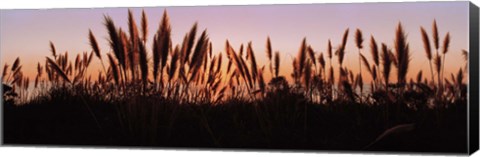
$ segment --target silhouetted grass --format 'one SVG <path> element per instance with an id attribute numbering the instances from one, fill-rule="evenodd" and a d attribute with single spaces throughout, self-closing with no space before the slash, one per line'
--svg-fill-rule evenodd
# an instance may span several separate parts
<path id="1" fill-rule="evenodd" d="M 182 147 L 201 147 L 271 149 L 343 150 L 420 151 L 449 152 L 466 152 L 466 107 L 459 102 L 448 109 L 434 110 L 423 107 L 427 100 L 419 93 L 405 93 L 406 104 L 397 102 L 371 105 L 340 101 L 336 101 L 325 104 L 309 103 L 304 96 L 286 91 L 279 91 L 275 93 L 267 93 L 266 97 L 260 101 L 250 102 L 239 99 L 232 99 L 214 106 L 207 103 L 183 103 L 153 95 L 149 96 L 136 95 L 123 99 L 111 99 L 95 94 L 81 93 L 62 88 L 49 90 L 46 94 L 30 101 L 29 105 L 13 106 L 6 101 L 5 108 L 4 135 L 6 144 L 65 145 L 141 146 Z M 414 124 L 415 129 L 407 134 L 402 134 L 374 147 L 365 148 L 385 130 L 398 124 Z M 92 104 L 92 110 L 99 120 L 99 129 L 82 102 Z M 408 105 L 417 105 L 417 110 L 406 107 Z M 386 111 L 388 116 L 384 117 L 386 104 L 390 106 Z M 141 105 L 141 109 L 136 109 L 136 105 Z"/>
<path id="2" fill-rule="evenodd" d="M 137 29 L 133 13 L 128 11 L 128 33 L 117 27 L 109 16 L 104 17 L 111 52 L 102 54 L 94 35 L 90 29 L 88 35 L 92 52 L 77 55 L 74 61 L 69 61 L 68 53 L 60 54 L 56 52 L 54 44 L 50 42 L 53 59 L 47 56 L 44 66 L 38 64 L 34 90 L 28 90 L 30 78 L 23 76 L 19 57 L 13 62 L 11 69 L 6 63 L 2 72 L 5 139 L 6 144 L 94 145 L 111 146 L 211 147 L 225 148 L 335 150 L 424 151 L 441 152 L 466 152 L 466 134 L 467 84 L 463 83 L 466 67 L 447 78 L 442 77 L 442 61 L 438 52 L 438 37 L 436 21 L 433 26 L 436 54 L 433 58 L 427 33 L 421 28 L 423 43 L 429 62 L 434 59 L 436 67 L 438 85 L 434 81 L 433 71 L 431 80 L 423 79 L 422 71 L 418 71 L 417 79 L 408 81 L 407 73 L 417 71 L 409 66 L 411 54 L 406 34 L 400 23 L 395 32 L 395 42 L 390 46 L 383 41 L 380 48 L 372 35 L 370 39 L 372 57 L 371 66 L 368 59 L 361 53 L 363 39 L 361 30 L 357 29 L 354 40 L 359 52 L 359 62 L 374 79 L 370 82 L 365 82 L 361 73 L 356 74 L 343 64 L 349 32 L 347 28 L 338 47 L 333 48 L 329 39 L 326 52 L 330 65 L 328 69 L 323 54 L 315 51 L 305 37 L 302 41 L 298 53 L 293 61 L 293 83 L 289 83 L 285 76 L 280 75 L 280 51 L 274 51 L 269 36 L 265 45 L 268 65 L 257 62 L 252 42 L 247 43 L 245 56 L 242 43 L 238 51 L 226 40 L 224 52 L 212 54 L 212 44 L 205 29 L 197 38 L 197 22 L 185 36 L 182 43 L 176 44 L 171 42 L 171 27 L 166 10 L 152 41 L 152 50 L 146 49 L 147 23 L 146 13 L 142 11 L 141 32 Z M 101 60 L 103 71 L 98 71 L 98 78 L 94 79 L 87 73 L 94 54 Z M 338 58 L 339 77 L 335 80 L 332 51 Z M 447 33 L 443 46 L 443 62 L 451 39 Z M 271 78 L 264 77 L 265 66 L 271 70 Z M 103 54 L 108 56 L 108 70 L 103 64 Z M 223 53 L 228 61 L 225 69 L 222 63 Z M 366 85 L 371 85 L 370 90 L 364 90 Z M 391 80 L 394 75 L 397 79 Z"/>

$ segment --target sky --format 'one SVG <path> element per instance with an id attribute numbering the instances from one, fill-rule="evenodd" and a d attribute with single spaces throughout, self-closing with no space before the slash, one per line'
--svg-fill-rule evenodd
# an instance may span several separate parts
<path id="1" fill-rule="evenodd" d="M 354 72 L 358 72 L 358 51 L 354 43 L 354 31 L 358 28 L 363 31 L 364 40 L 362 53 L 371 61 L 369 45 L 371 35 L 373 35 L 378 43 L 385 42 L 389 47 L 393 47 L 395 29 L 399 22 L 404 26 L 412 56 L 408 77 L 414 77 L 421 69 L 425 77 L 430 78 L 428 61 L 425 55 L 420 34 L 420 26 L 424 27 L 431 37 L 432 20 L 436 19 L 442 43 L 446 33 L 450 31 L 451 39 L 450 46 L 446 61 L 445 74 L 457 71 L 464 63 L 461 53 L 462 49 L 468 50 L 468 2 L 419 2 L 415 3 L 368 3 L 346 4 L 319 4 L 229 6 L 163 7 L 130 8 L 133 12 L 138 26 L 140 22 L 141 10 L 145 9 L 149 22 L 149 46 L 165 8 L 170 18 L 172 29 L 172 38 L 173 44 L 180 44 L 184 36 L 195 22 L 198 22 L 199 31 L 206 29 L 213 44 L 214 53 L 224 52 L 224 46 L 227 39 L 237 50 L 242 43 L 246 44 L 251 41 L 260 65 L 266 65 L 265 45 L 267 37 L 270 36 L 274 51 L 279 51 L 281 55 L 281 75 L 289 77 L 292 70 L 292 58 L 296 56 L 301 42 L 304 37 L 317 53 L 325 52 L 328 40 L 331 39 L 334 47 L 340 43 L 344 30 L 349 28 L 350 32 L 346 50 L 344 64 Z M 128 30 L 127 23 L 128 8 L 95 8 L 93 9 L 58 9 L 0 10 L 0 65 L 12 64 L 16 57 L 20 57 L 24 73 L 33 79 L 36 74 L 36 63 L 45 63 L 45 56 L 51 56 L 49 44 L 51 40 L 55 45 L 58 53 L 68 52 L 71 60 L 78 53 L 91 50 L 88 39 L 88 30 L 91 29 L 99 42 L 103 55 L 110 50 L 107 44 L 107 36 L 103 15 L 111 16 L 116 25 Z M 95 57 L 91 69 L 100 70 L 101 64 Z M 334 66 L 338 65 L 336 56 L 333 60 Z M 370 77 L 365 75 L 364 80 L 369 81 Z"/>

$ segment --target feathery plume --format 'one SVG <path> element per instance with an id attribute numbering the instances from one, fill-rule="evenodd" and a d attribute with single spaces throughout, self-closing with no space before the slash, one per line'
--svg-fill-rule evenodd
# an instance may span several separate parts
<path id="1" fill-rule="evenodd" d="M 344 50 L 346 46 L 349 32 L 349 29 L 347 28 L 344 33 L 342 40 L 341 49 Z"/>
<path id="2" fill-rule="evenodd" d="M 332 55 L 332 46 L 330 38 L 328 41 L 327 50 L 327 56 L 330 60 L 333 56 Z"/>
<path id="3" fill-rule="evenodd" d="M 101 59 L 100 50 L 97 42 L 94 35 L 90 29 L 89 32 L 89 37 L 90 45 L 92 48 L 96 56 L 100 59 Z"/>
<path id="4" fill-rule="evenodd" d="M 427 32 L 425 30 L 422 26 L 421 28 L 421 32 L 422 36 L 423 46 L 424 47 L 427 58 L 430 60 L 432 59 L 432 55 L 430 43 Z"/>
<path id="5" fill-rule="evenodd" d="M 142 18 L 141 22 L 142 38 L 143 42 L 146 43 L 148 31 L 148 23 L 146 15 L 144 10 L 142 10 L 142 15 L 141 19 Z"/>
<path id="6" fill-rule="evenodd" d="M 128 13 L 128 20 L 130 39 L 130 43 L 129 56 L 128 56 L 130 60 L 130 66 L 133 76 L 135 73 L 135 69 L 138 64 L 139 49 L 138 40 L 140 40 L 139 35 L 138 29 L 135 21 L 132 14 L 131 10 L 129 10 Z"/>
<path id="7" fill-rule="evenodd" d="M 395 45 L 394 43 L 395 48 L 397 64 L 397 79 L 399 83 L 406 83 L 406 76 L 408 71 L 408 67 L 410 59 L 408 45 L 406 38 L 406 36 L 402 27 L 401 23 L 399 23 L 395 34 Z"/>
<path id="8" fill-rule="evenodd" d="M 372 57 L 374 62 L 374 64 L 378 66 L 379 64 L 379 53 L 377 44 L 373 36 L 371 36 L 371 40 L 369 41 L 371 41 L 370 45 Z"/>
<path id="9" fill-rule="evenodd" d="M 270 62 L 272 59 L 272 48 L 271 44 L 270 37 L 267 37 L 266 50 L 267 48 L 266 54 L 267 52 L 267 57 L 269 60 Z"/>
<path id="10" fill-rule="evenodd" d="M 297 55 L 297 62 L 298 66 L 297 64 L 298 70 L 297 68 L 298 72 L 299 72 L 303 71 L 306 58 L 307 49 L 306 38 L 303 38 L 300 48 Z"/>
<path id="11" fill-rule="evenodd" d="M 243 56 L 243 48 L 244 50 L 243 42 L 240 46 L 238 53 L 239 51 L 239 54 L 238 54 L 241 59 Z"/>
<path id="12" fill-rule="evenodd" d="M 465 61 L 468 61 L 468 57 L 469 59 L 468 54 L 468 50 L 467 52 L 464 48 L 462 51 L 462 55 Z"/>
<path id="13" fill-rule="evenodd" d="M 266 47 L 266 51 L 267 57 L 269 61 L 269 67 L 268 65 L 270 72 L 271 73 L 273 74 L 272 61 L 272 48 L 270 38 L 268 35 L 267 40 Z"/>
<path id="14" fill-rule="evenodd" d="M 357 28 L 355 33 L 355 37 L 356 45 L 360 50 L 361 48 L 362 50 L 363 46 L 362 44 L 364 39 L 363 39 L 361 30 Z"/>
<path id="15" fill-rule="evenodd" d="M 52 53 L 52 55 L 55 59 L 57 57 L 56 52 L 55 46 L 54 45 L 52 41 L 50 41 L 50 49 Z"/>
<path id="16" fill-rule="evenodd" d="M 250 62 L 250 66 L 252 67 L 250 67 L 252 75 L 252 78 L 257 78 L 258 67 L 257 66 L 256 59 L 252 48 L 252 44 L 250 41 L 248 44 L 247 52 L 247 56 L 249 56 Z"/>
<path id="17" fill-rule="evenodd" d="M 320 53 L 318 60 L 318 61 L 323 69 L 325 68 L 325 61 L 323 53 Z"/>
<path id="18" fill-rule="evenodd" d="M 438 30 L 435 18 L 432 25 L 432 30 L 434 43 L 435 49 L 439 50 L 437 49 L 439 49 L 439 39 Z"/>
<path id="19" fill-rule="evenodd" d="M 37 75 L 41 77 L 43 73 L 43 69 L 41 65 L 40 64 L 39 62 L 37 65 Z"/>
<path id="20" fill-rule="evenodd" d="M 197 42 L 194 50 L 192 56 L 191 63 L 190 61 L 191 74 L 190 81 L 194 79 L 192 78 L 195 78 L 197 73 L 198 73 L 199 69 L 204 61 L 205 57 L 206 59 L 208 45 L 209 41 L 206 31 L 207 30 L 204 30 L 201 35 Z"/>
<path id="21" fill-rule="evenodd" d="M 123 51 L 120 49 L 122 48 L 121 44 L 121 40 L 118 33 L 117 32 L 116 27 L 114 24 L 113 20 L 108 16 L 104 16 L 105 23 L 104 24 L 107 28 L 109 36 L 109 43 L 111 48 L 112 48 L 115 55 L 120 61 L 123 60 Z"/>
<path id="22" fill-rule="evenodd" d="M 123 60 L 121 61 L 120 62 L 123 69 L 125 69 L 129 68 L 131 63 L 129 58 L 126 58 L 130 56 L 128 39 L 126 33 L 121 29 L 119 29 L 119 34 L 122 48 L 120 49 L 123 54 L 122 57 Z"/>
<path id="23" fill-rule="evenodd" d="M 280 55 L 278 51 L 275 52 L 274 61 L 274 69 L 275 77 L 278 77 L 279 76 L 280 60 Z"/>
<path id="24" fill-rule="evenodd" d="M 159 49 L 161 53 L 161 69 L 163 69 L 165 67 L 167 58 L 170 51 L 171 41 L 170 37 L 171 33 L 171 28 L 168 15 L 166 10 L 164 10 L 164 15 L 163 13 L 162 21 L 159 28 L 158 32 L 158 36 L 157 36 L 159 41 L 158 43 Z"/>
<path id="25" fill-rule="evenodd" d="M 190 31 L 188 34 L 187 46 L 185 50 L 186 51 L 185 60 L 188 60 L 189 55 L 190 57 L 191 51 L 192 51 L 196 36 L 197 29 L 197 25 L 199 25 L 195 22 Z"/>
<path id="26" fill-rule="evenodd" d="M 443 48 L 443 54 L 446 54 L 448 51 L 450 40 L 450 36 L 449 32 L 448 32 L 445 37 L 444 39 Z"/>
<path id="27" fill-rule="evenodd" d="M 443 64 L 441 68 L 442 68 L 441 76 L 443 79 L 444 75 L 445 63 L 445 58 L 446 54 L 448 51 L 450 40 L 450 35 L 448 31 L 444 39 L 443 48 Z"/>
<path id="28" fill-rule="evenodd" d="M 308 46 L 308 54 L 311 61 L 312 61 L 316 68 L 316 64 L 315 53 L 312 47 L 310 46 Z"/>
<path id="29" fill-rule="evenodd" d="M 20 63 L 20 59 L 21 58 L 17 57 L 14 62 L 11 68 L 11 71 L 16 71 L 19 67 Z"/>
<path id="30" fill-rule="evenodd" d="M 348 27 L 345 31 L 342 39 L 342 43 L 336 51 L 336 55 L 338 56 L 338 59 L 341 66 L 342 66 L 344 58 L 345 53 L 345 49 L 347 42 L 348 35 L 349 31 Z"/>
<path id="31" fill-rule="evenodd" d="M 385 85 L 388 86 L 389 79 L 391 67 L 392 62 L 391 57 L 391 56 L 387 47 L 386 44 L 382 43 L 382 57 L 383 71 L 383 75 L 385 80 Z"/>
<path id="32" fill-rule="evenodd" d="M 422 36 L 423 46 L 424 47 L 427 58 L 429 61 L 430 70 L 431 74 L 431 78 L 434 84 L 435 84 L 434 81 L 434 77 L 432 65 L 432 52 L 430 43 L 429 38 L 427 33 L 423 27 L 420 28 Z"/>
<path id="33" fill-rule="evenodd" d="M 421 83 L 422 79 L 422 71 L 420 70 L 417 75 L 416 81 L 417 83 Z"/>
<path id="34" fill-rule="evenodd" d="M 167 13 L 165 9 L 164 11 L 161 22 L 159 26 L 159 28 L 155 36 L 156 36 L 155 46 L 153 54 L 154 58 L 154 77 L 155 83 L 158 79 L 158 75 L 160 71 L 163 71 L 164 67 L 165 67 L 171 43 L 170 34 L 171 36 L 171 31 L 168 14 Z"/>

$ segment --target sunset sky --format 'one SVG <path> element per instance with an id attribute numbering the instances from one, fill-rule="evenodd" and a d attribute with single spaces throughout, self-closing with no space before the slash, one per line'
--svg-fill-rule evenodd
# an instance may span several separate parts
<path id="1" fill-rule="evenodd" d="M 372 34 L 378 43 L 385 42 L 388 46 L 393 47 L 394 33 L 397 25 L 400 21 L 404 27 L 411 50 L 411 67 L 408 73 L 409 77 L 415 76 L 422 69 L 425 77 L 430 78 L 429 66 L 423 48 L 420 33 L 420 26 L 425 27 L 431 37 L 432 20 L 436 18 L 442 43 L 446 33 L 450 32 L 451 42 L 446 61 L 445 74 L 455 72 L 465 64 L 461 53 L 462 49 L 468 50 L 468 2 L 419 2 L 417 3 L 372 3 L 342 4 L 276 5 L 190 7 L 166 7 L 172 25 L 172 38 L 173 44 L 180 44 L 184 35 L 189 31 L 194 22 L 198 22 L 200 31 L 206 28 L 213 45 L 213 52 L 223 52 L 226 39 L 237 49 L 241 43 L 245 44 L 252 40 L 254 50 L 260 65 L 266 65 L 265 44 L 268 35 L 270 37 L 274 51 L 280 51 L 282 65 L 280 74 L 289 77 L 292 69 L 292 58 L 296 56 L 302 39 L 306 37 L 308 42 L 317 53 L 326 51 L 327 42 L 330 38 L 334 47 L 340 43 L 342 35 L 345 29 L 350 28 L 344 64 L 355 72 L 358 71 L 358 51 L 354 43 L 354 32 L 356 28 L 361 29 L 365 39 L 362 53 L 371 61 L 369 42 Z M 117 26 L 128 29 L 127 22 L 128 8 L 97 8 L 93 9 L 2 10 L 0 14 L 0 43 L 1 67 L 6 63 L 11 65 L 16 57 L 20 57 L 24 73 L 32 79 L 36 74 L 36 63 L 45 63 L 45 56 L 50 56 L 49 40 L 54 43 L 58 52 L 62 53 L 68 51 L 71 60 L 78 53 L 85 51 L 91 52 L 88 40 L 88 29 L 92 30 L 100 44 L 103 55 L 110 50 L 107 44 L 108 35 L 104 26 L 103 14 L 111 16 Z M 133 12 L 138 25 L 140 21 L 141 10 L 145 9 L 149 22 L 149 41 L 148 48 L 152 48 L 150 42 L 157 28 L 165 7 L 151 7 L 147 8 L 130 8 Z M 92 69 L 99 70 L 100 62 L 95 57 Z M 333 65 L 338 67 L 337 58 L 333 57 Z M 369 76 L 364 76 L 364 80 L 370 80 Z"/>

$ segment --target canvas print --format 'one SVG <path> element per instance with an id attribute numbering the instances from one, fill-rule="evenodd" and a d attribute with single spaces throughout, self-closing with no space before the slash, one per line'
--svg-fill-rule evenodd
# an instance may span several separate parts
<path id="1" fill-rule="evenodd" d="M 479 53 L 470 51 L 470 2 L 415 2 L 411 3 L 377 3 L 211 6 L 124 8 L 1 10 L 0 31 L 3 131 L 3 145 L 36 146 L 128 147 L 139 148 L 189 148 L 269 150 L 425 152 L 436 153 L 467 153 L 469 146 L 468 120 L 470 75 L 469 64 L 469 53 Z"/>

